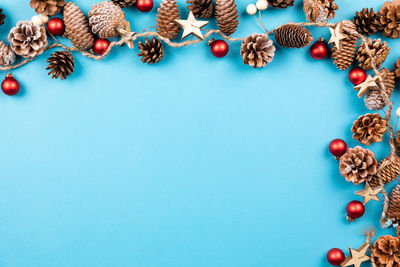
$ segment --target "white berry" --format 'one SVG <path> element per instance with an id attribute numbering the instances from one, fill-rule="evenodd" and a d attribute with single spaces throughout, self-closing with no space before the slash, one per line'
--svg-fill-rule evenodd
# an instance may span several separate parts
<path id="1" fill-rule="evenodd" d="M 256 4 L 257 9 L 262 10 L 264 10 L 268 8 L 268 2 L 265 0 L 258 0 Z"/>
<path id="2" fill-rule="evenodd" d="M 46 24 L 49 20 L 49 17 L 47 15 L 41 14 L 39 16 L 42 22 L 42 24 Z"/>
<path id="3" fill-rule="evenodd" d="M 397 116 L 400 117 L 400 108 L 397 108 L 396 113 Z"/>
<path id="4" fill-rule="evenodd" d="M 42 25 L 42 19 L 37 15 L 36 15 L 32 17 L 31 22 L 34 24 L 39 26 Z"/>
<path id="5" fill-rule="evenodd" d="M 257 7 L 253 4 L 249 4 L 246 8 L 246 10 L 249 15 L 253 15 L 256 14 L 257 10 Z"/>

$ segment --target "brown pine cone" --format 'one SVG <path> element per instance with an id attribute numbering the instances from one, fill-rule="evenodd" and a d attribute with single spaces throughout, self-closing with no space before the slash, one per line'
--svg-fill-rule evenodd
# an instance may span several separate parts
<path id="1" fill-rule="evenodd" d="M 252 34 L 242 41 L 241 48 L 241 54 L 244 64 L 250 65 L 251 67 L 256 68 L 264 67 L 273 60 L 276 48 L 275 47 L 272 40 L 270 40 L 266 34 Z"/>
<path id="2" fill-rule="evenodd" d="M 268 0 L 269 5 L 276 8 L 287 8 L 289 6 L 293 6 L 294 2 L 294 0 Z"/>
<path id="3" fill-rule="evenodd" d="M 178 6 L 175 0 L 164 0 L 160 5 L 157 11 L 158 11 L 157 17 L 156 21 L 157 31 L 160 35 L 171 40 L 176 38 L 180 34 L 181 29 L 175 20 L 180 20 L 180 15 Z"/>
<path id="4" fill-rule="evenodd" d="M 396 185 L 396 187 L 391 191 L 389 204 L 386 215 L 386 218 L 390 219 L 392 222 L 396 222 L 400 220 L 400 185 Z"/>
<path id="5" fill-rule="evenodd" d="M 396 156 L 388 156 L 378 164 L 378 168 L 377 175 L 374 176 L 369 183 L 372 187 L 375 187 L 380 186 L 380 180 L 381 180 L 383 184 L 387 184 L 398 178 L 400 174 L 400 157 Z"/>
<path id="6" fill-rule="evenodd" d="M 382 91 L 384 87 L 388 96 L 389 98 L 392 94 L 395 87 L 395 74 L 388 69 L 386 68 L 382 68 L 379 72 L 380 76 L 381 74 L 382 82 L 378 79 L 377 82 L 378 86 Z"/>
<path id="7" fill-rule="evenodd" d="M 68 2 L 64 8 L 64 15 L 65 31 L 67 36 L 71 41 L 74 46 L 81 50 L 91 49 L 94 43 L 94 36 L 90 28 L 88 20 L 85 15 L 80 9 L 79 7 L 71 2 Z"/>
<path id="8" fill-rule="evenodd" d="M 5 21 L 6 16 L 3 12 L 2 14 L 3 11 L 0 7 L 0 25 L 3 25 L 4 23 L 4 19 Z"/>
<path id="9" fill-rule="evenodd" d="M 375 113 L 376 114 L 366 114 L 361 116 L 354 122 L 351 130 L 353 133 L 353 139 L 357 140 L 362 143 L 368 146 L 372 143 L 378 142 L 382 142 L 383 134 L 387 132 L 387 127 L 386 122 L 379 114 Z"/>
<path id="10" fill-rule="evenodd" d="M 388 47 L 386 41 L 382 42 L 381 38 L 372 40 L 370 37 L 368 40 L 368 47 L 373 57 L 374 62 L 377 68 L 380 68 L 386 59 L 389 54 L 390 50 L 390 47 Z M 356 59 L 359 63 L 359 65 L 365 69 L 369 70 L 373 69 L 371 61 L 372 60 L 368 53 L 367 53 L 365 45 L 362 43 L 359 47 L 357 52 L 356 55 Z"/>
<path id="11" fill-rule="evenodd" d="M 205 19 L 210 18 L 213 14 L 214 9 L 212 0 L 187 0 L 187 4 L 188 4 L 187 8 L 192 11 L 195 17 Z"/>
<path id="12" fill-rule="evenodd" d="M 26 58 L 33 57 L 37 56 L 44 52 L 48 43 L 47 41 L 47 37 L 45 28 L 34 24 L 30 21 L 19 21 L 16 27 L 12 28 L 8 36 L 9 41 L 12 49 L 16 54 Z"/>
<path id="13" fill-rule="evenodd" d="M 136 0 L 111 0 L 113 3 L 114 4 L 120 7 L 121 8 L 123 8 L 131 6 L 135 4 L 136 2 Z"/>
<path id="14" fill-rule="evenodd" d="M 385 97 L 382 93 L 383 88 L 385 88 L 386 93 L 388 98 L 390 98 L 393 92 L 395 85 L 394 77 L 394 73 L 389 70 L 385 68 L 382 68 L 379 72 L 383 81 L 382 82 L 378 80 L 376 81 L 378 85 L 379 89 L 380 90 L 374 90 L 367 92 L 367 93 L 364 99 L 366 107 L 371 110 L 378 110 L 383 109 L 386 105 Z"/>
<path id="15" fill-rule="evenodd" d="M 3 66 L 8 66 L 12 65 L 15 61 L 16 57 L 16 55 L 9 45 L 8 45 L 2 41 L 0 41 L 0 65 Z"/>
<path id="16" fill-rule="evenodd" d="M 303 0 L 303 9 L 307 19 L 311 22 L 316 23 L 322 23 L 327 22 L 328 19 L 332 19 L 334 18 L 336 14 L 336 10 L 339 8 L 337 4 L 332 0 Z"/>
<path id="17" fill-rule="evenodd" d="M 300 26 L 293 24 L 285 24 L 278 28 L 275 33 L 275 39 L 278 44 L 284 47 L 291 48 L 300 48 L 308 46 L 312 41 L 313 39 L 312 34 L 306 29 Z"/>
<path id="18" fill-rule="evenodd" d="M 347 32 L 356 31 L 356 27 L 352 21 L 346 20 L 342 21 L 343 25 L 343 29 L 344 33 L 348 35 L 348 37 L 342 40 L 342 48 L 340 49 L 337 48 L 336 45 L 333 45 L 332 50 L 332 59 L 333 57 L 335 65 L 341 70 L 345 70 L 350 67 L 354 59 L 355 52 L 357 44 L 357 37 L 353 36 Z"/>
<path id="19" fill-rule="evenodd" d="M 400 267 L 400 239 L 396 237 L 389 235 L 384 236 L 380 236 L 375 242 L 371 251 L 373 256 L 376 267 Z"/>
<path id="20" fill-rule="evenodd" d="M 340 158 L 340 163 L 339 167 L 341 175 L 343 175 L 347 181 L 351 182 L 356 185 L 366 181 L 370 181 L 377 171 L 377 162 L 375 156 L 373 152 L 360 146 L 357 146 L 353 148 L 349 148 L 345 154 Z"/>
<path id="21" fill-rule="evenodd" d="M 118 29 L 125 29 L 126 25 L 125 14 L 120 7 L 115 5 L 108 1 L 104 1 L 97 4 L 92 5 L 91 9 L 89 12 L 89 24 L 94 34 L 98 34 L 102 38 L 113 38 L 119 36 Z"/>
<path id="22" fill-rule="evenodd" d="M 61 11 L 61 10 L 65 5 L 65 0 L 31 0 L 30 3 L 31 8 L 33 8 L 37 14 L 43 14 L 48 16 L 52 16 L 57 13 Z"/>
<path id="23" fill-rule="evenodd" d="M 138 56 L 142 57 L 141 60 L 144 64 L 145 63 L 151 64 L 156 63 L 162 60 L 164 56 L 164 50 L 163 45 L 159 39 L 154 37 L 153 38 L 151 43 L 147 37 L 145 39 L 145 43 L 139 42 L 138 45 L 140 52 Z"/>
<path id="24" fill-rule="evenodd" d="M 49 64 L 46 70 L 50 70 L 49 75 L 52 75 L 52 78 L 56 78 L 56 79 L 60 77 L 62 81 L 63 80 L 67 78 L 67 76 L 71 75 L 74 70 L 74 59 L 71 53 L 66 51 L 58 51 L 54 53 L 53 53 L 50 58 L 46 59 Z"/>
<path id="25" fill-rule="evenodd" d="M 379 13 L 381 15 L 380 20 L 380 22 L 383 28 L 383 35 L 390 38 L 394 39 L 400 37 L 400 5 L 396 4 L 392 2 L 388 1 L 387 3 L 386 1 L 380 10 Z"/>
<path id="26" fill-rule="evenodd" d="M 374 11 L 373 8 L 367 9 L 369 8 L 363 8 L 360 12 L 356 12 L 354 18 L 353 17 L 353 22 L 356 26 L 359 33 L 365 35 L 370 35 L 383 29 L 381 24 L 380 21 L 380 14 Z"/>
<path id="27" fill-rule="evenodd" d="M 237 7 L 235 1 L 236 0 L 216 0 L 215 13 L 215 14 L 217 21 L 218 26 L 222 33 L 223 33 L 229 36 L 235 32 L 239 24 L 238 16 L 239 18 Z"/>
<path id="28" fill-rule="evenodd" d="M 396 136 L 394 140 L 394 142 L 396 150 L 397 155 L 400 155 L 400 129 L 396 134 Z"/>
<path id="29" fill-rule="evenodd" d="M 396 81 L 400 81 L 400 56 L 394 65 L 394 72 Z"/>

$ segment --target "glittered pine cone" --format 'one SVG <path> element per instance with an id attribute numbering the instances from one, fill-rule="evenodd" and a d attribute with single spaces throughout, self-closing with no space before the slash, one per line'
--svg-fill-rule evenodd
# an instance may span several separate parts
<path id="1" fill-rule="evenodd" d="M 289 6 L 293 6 L 294 2 L 294 0 L 268 0 L 269 5 L 276 8 L 287 8 Z"/>
<path id="2" fill-rule="evenodd" d="M 389 1 L 384 3 L 379 12 L 381 16 L 380 18 L 380 22 L 383 28 L 383 35 L 390 38 L 394 39 L 400 37 L 400 5 Z"/>
<path id="3" fill-rule="evenodd" d="M 210 18 L 213 14 L 214 11 L 213 2 L 212 0 L 187 0 L 187 4 L 188 4 L 187 8 L 192 11 L 195 17 L 205 19 Z"/>
<path id="4" fill-rule="evenodd" d="M 375 187 L 380 186 L 380 182 L 381 180 L 383 184 L 387 184 L 391 182 L 396 179 L 400 174 L 400 159 L 398 156 L 394 155 L 393 156 L 389 156 L 387 157 L 378 164 L 378 169 L 377 174 L 373 177 L 369 183 L 372 187 Z"/>
<path id="5" fill-rule="evenodd" d="M 373 10 L 373 8 L 367 9 L 369 8 L 363 8 L 360 12 L 356 12 L 353 21 L 357 28 L 357 32 L 364 35 L 370 35 L 383 29 L 380 20 L 381 15 Z"/>
<path id="6" fill-rule="evenodd" d="M 264 67 L 273 60 L 275 53 L 276 48 L 275 47 L 272 40 L 270 40 L 266 34 L 253 34 L 243 39 L 241 46 L 241 54 L 243 61 L 243 63 L 252 66 L 253 68 L 257 68 Z"/>
<path id="7" fill-rule="evenodd" d="M 395 61 L 394 68 L 394 72 L 396 81 L 400 81 L 400 56 L 396 62 Z"/>
<path id="8" fill-rule="evenodd" d="M 138 43 L 138 47 L 140 51 L 141 52 L 137 55 L 142 58 L 141 59 L 142 62 L 145 63 L 151 64 L 156 63 L 162 60 L 164 56 L 164 50 L 163 45 L 159 39 L 154 37 L 151 41 L 151 43 L 147 37 L 146 37 L 144 43 L 140 42 Z"/>
<path id="9" fill-rule="evenodd" d="M 107 1 L 104 1 L 97 4 L 92 5 L 91 9 L 89 12 L 89 24 L 91 27 L 93 33 L 98 34 L 102 38 L 113 38 L 119 36 L 118 29 L 125 29 L 126 25 L 125 14 L 120 7 L 115 5 L 111 2 Z"/>
<path id="10" fill-rule="evenodd" d="M 396 237 L 389 235 L 381 236 L 374 242 L 371 253 L 374 258 L 375 265 L 378 267 L 400 267 L 400 239 Z"/>
<path id="11" fill-rule="evenodd" d="M 131 6 L 135 4 L 136 2 L 136 0 L 111 0 L 113 4 L 114 4 L 120 7 L 121 8 L 123 8 Z"/>
<path id="12" fill-rule="evenodd" d="M 171 40 L 176 38 L 180 34 L 181 29 L 175 20 L 180 20 L 180 15 L 179 10 L 176 0 L 164 0 L 160 5 L 157 11 L 158 11 L 157 17 L 156 21 L 157 31 L 160 35 Z"/>
<path id="13" fill-rule="evenodd" d="M 50 70 L 49 75 L 52 75 L 52 78 L 56 78 L 56 79 L 60 77 L 62 81 L 63 80 L 67 78 L 67 76 L 71 75 L 74 70 L 74 59 L 71 53 L 66 51 L 58 51 L 54 53 L 53 53 L 50 58 L 46 59 L 49 64 L 46 70 Z"/>
<path id="14" fill-rule="evenodd" d="M 45 28 L 34 24 L 30 21 L 19 21 L 16 27 L 12 28 L 8 36 L 9 41 L 12 49 L 16 54 L 26 58 L 33 57 L 37 56 L 44 52 L 48 43 L 47 41 L 47 37 Z"/>
<path id="15" fill-rule="evenodd" d="M 383 43 L 381 39 L 371 39 L 369 38 L 367 42 L 368 47 L 371 53 L 373 58 L 371 58 L 366 50 L 364 43 L 360 45 L 356 54 L 356 59 L 359 63 L 359 65 L 365 69 L 369 70 L 373 69 L 371 61 L 373 59 L 375 64 L 377 68 L 380 68 L 386 59 L 389 54 L 390 50 L 390 48 L 387 44 L 385 40 Z"/>
<path id="16" fill-rule="evenodd" d="M 3 25 L 4 23 L 4 19 L 5 21 L 6 16 L 3 12 L 3 11 L 0 7 L 0 25 Z"/>
<path id="17" fill-rule="evenodd" d="M 225 34 L 229 36 L 235 32 L 239 24 L 239 22 L 238 17 L 239 17 L 237 8 L 236 4 L 234 0 L 216 0 L 215 13 L 219 29 Z"/>
<path id="18" fill-rule="evenodd" d="M 306 29 L 300 26 L 293 24 L 285 24 L 278 28 L 275 32 L 275 39 L 278 44 L 284 47 L 291 48 L 300 48 L 308 46 L 312 41 L 313 39 L 312 34 Z"/>
<path id="19" fill-rule="evenodd" d="M 15 61 L 16 57 L 16 55 L 9 45 L 5 43 L 2 41 L 0 41 L 0 65 L 3 66 L 8 66 L 12 65 Z"/>
<path id="20" fill-rule="evenodd" d="M 372 143 L 378 142 L 382 142 L 383 135 L 387 130 L 387 123 L 379 114 L 375 113 L 376 114 L 366 114 L 361 116 L 354 122 L 351 130 L 353 133 L 353 139 L 357 140 L 362 143 L 368 146 Z"/>
<path id="21" fill-rule="evenodd" d="M 356 185 L 366 181 L 370 181 L 377 171 L 377 162 L 375 156 L 373 152 L 360 146 L 357 146 L 353 148 L 349 148 L 345 154 L 340 158 L 340 163 L 339 167 L 341 175 L 343 175 L 347 181 L 351 182 Z"/>
<path id="22" fill-rule="evenodd" d="M 336 66 L 341 70 L 345 70 L 350 67 L 353 62 L 356 48 L 357 44 L 357 37 L 348 32 L 356 31 L 356 27 L 352 21 L 346 20 L 342 20 L 344 34 L 348 34 L 346 38 L 342 40 L 342 46 L 340 50 L 333 44 L 332 51 L 332 57 Z"/>
<path id="23" fill-rule="evenodd" d="M 303 9 L 307 19 L 311 22 L 316 23 L 322 23 L 327 22 L 328 19 L 332 19 L 334 18 L 336 14 L 336 10 L 339 8 L 337 4 L 332 0 L 303 0 Z"/>
<path id="24" fill-rule="evenodd" d="M 50 16 L 52 16 L 57 13 L 61 11 L 65 4 L 65 0 L 31 0 L 30 3 L 31 8 L 33 8 L 37 14 L 42 14 Z"/>

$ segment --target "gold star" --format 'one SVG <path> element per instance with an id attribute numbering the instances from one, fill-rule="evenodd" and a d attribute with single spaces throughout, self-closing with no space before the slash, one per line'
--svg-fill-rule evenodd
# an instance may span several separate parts
<path id="1" fill-rule="evenodd" d="M 350 256 L 345 259 L 341 265 L 343 267 L 354 265 L 354 267 L 360 267 L 360 266 L 362 262 L 370 260 L 370 258 L 366 253 L 370 245 L 368 244 L 370 243 L 364 243 L 360 248 L 356 250 L 352 248 L 349 247 Z"/>
<path id="2" fill-rule="evenodd" d="M 371 200 L 380 201 L 379 197 L 377 195 L 382 189 L 382 187 L 372 188 L 371 187 L 367 181 L 364 190 L 357 191 L 354 193 L 363 197 L 363 203 L 364 205 Z"/>
<path id="3" fill-rule="evenodd" d="M 348 37 L 347 35 L 342 32 L 342 27 L 343 29 L 342 22 L 338 22 L 340 23 L 337 23 L 334 29 L 330 27 L 329 28 L 330 34 L 331 32 L 331 37 L 328 43 L 335 43 L 335 46 L 338 48 L 336 49 L 340 49 L 342 48 L 342 44 L 341 40 L 342 40 Z"/>
<path id="4" fill-rule="evenodd" d="M 360 92 L 358 92 L 357 96 L 360 98 L 366 93 L 371 90 L 378 90 L 379 88 L 376 82 L 375 83 L 375 78 L 372 78 L 371 75 L 368 75 L 367 79 L 363 82 L 362 83 L 355 86 L 354 87 L 355 90 Z"/>
<path id="5" fill-rule="evenodd" d="M 189 35 L 192 34 L 199 38 L 199 39 L 203 40 L 203 35 L 201 31 L 201 28 L 207 25 L 209 21 L 197 21 L 194 16 L 192 12 L 190 10 L 189 15 L 187 20 L 175 20 L 184 30 L 182 37 L 182 39 L 183 39 Z"/>

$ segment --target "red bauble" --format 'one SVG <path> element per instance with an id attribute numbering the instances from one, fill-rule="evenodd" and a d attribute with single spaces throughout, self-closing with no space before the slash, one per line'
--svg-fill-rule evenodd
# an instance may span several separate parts
<path id="1" fill-rule="evenodd" d="M 322 41 L 323 40 L 319 40 L 313 44 L 310 48 L 310 55 L 315 59 L 320 60 L 325 58 L 328 54 L 328 52 L 329 50 L 327 45 L 326 42 Z"/>
<path id="2" fill-rule="evenodd" d="M 360 84 L 366 80 L 367 76 L 367 75 L 366 71 L 362 68 L 358 67 L 355 67 L 351 69 L 348 75 L 349 80 L 353 85 L 357 85 Z"/>
<path id="3" fill-rule="evenodd" d="M 47 28 L 50 33 L 57 36 L 62 35 L 64 34 L 65 30 L 65 26 L 64 21 L 60 18 L 55 17 L 55 18 L 50 19 L 47 24 Z"/>
<path id="4" fill-rule="evenodd" d="M 354 201 L 349 202 L 346 209 L 347 210 L 347 214 L 349 218 L 354 220 L 355 219 L 362 217 L 365 211 L 365 208 L 363 204 L 359 201 L 354 200 Z"/>
<path id="5" fill-rule="evenodd" d="M 144 12 L 148 12 L 152 9 L 154 5 L 153 0 L 137 0 L 136 2 L 136 6 L 139 11 Z"/>
<path id="6" fill-rule="evenodd" d="M 333 248 L 329 250 L 327 254 L 327 259 L 330 264 L 336 266 L 340 265 L 345 259 L 345 255 L 344 255 L 343 251 L 337 248 Z"/>
<path id="7" fill-rule="evenodd" d="M 223 40 L 215 40 L 211 42 L 210 46 L 212 54 L 216 57 L 221 58 L 227 55 L 229 48 L 228 44 Z"/>
<path id="8" fill-rule="evenodd" d="M 341 139 L 335 139 L 331 141 L 329 145 L 329 150 L 333 156 L 338 157 L 340 157 L 345 154 L 347 150 L 347 146 L 346 142 Z"/>
<path id="9" fill-rule="evenodd" d="M 106 51 L 108 48 L 110 44 L 110 41 L 108 39 L 104 39 L 100 38 L 95 41 L 93 48 L 94 52 L 99 55 L 103 55 Z"/>
<path id="10" fill-rule="evenodd" d="M 5 78 L 1 85 L 1 88 L 2 90 L 5 94 L 10 96 L 15 95 L 18 93 L 20 89 L 20 85 L 18 81 L 10 74 L 6 74 Z"/>

